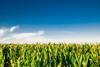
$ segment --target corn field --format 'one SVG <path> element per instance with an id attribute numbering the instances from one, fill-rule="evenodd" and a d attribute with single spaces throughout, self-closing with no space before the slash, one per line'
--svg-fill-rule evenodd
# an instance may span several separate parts
<path id="1" fill-rule="evenodd" d="M 36 43 L 38 44 L 30 44 L 32 45 L 24 44 L 23 45 L 17 44 L 0 44 L 0 67 L 100 67 L 100 45 L 98 44 L 82 44 L 84 45 L 78 44 L 54 44 L 56 43 L 52 44 L 51 43 L 47 44 L 40 44 Z"/>

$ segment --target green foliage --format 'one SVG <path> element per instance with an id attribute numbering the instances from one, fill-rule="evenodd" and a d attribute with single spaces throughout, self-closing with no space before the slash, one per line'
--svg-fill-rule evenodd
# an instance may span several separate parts
<path id="1" fill-rule="evenodd" d="M 95 45 L 91 44 L 83 44 L 85 45 L 77 44 L 54 44 L 48 43 L 50 44 L 34 44 L 30 45 L 26 44 L 21 45 L 19 44 L 1 44 L 0 47 L 0 67 L 100 67 L 100 45 L 98 44 Z"/>

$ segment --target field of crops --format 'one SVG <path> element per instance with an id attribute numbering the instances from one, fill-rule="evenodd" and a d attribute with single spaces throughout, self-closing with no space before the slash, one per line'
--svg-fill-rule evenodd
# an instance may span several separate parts
<path id="1" fill-rule="evenodd" d="M 82 45 L 78 44 L 52 44 L 48 43 L 50 44 L 34 44 L 30 45 L 26 44 L 25 46 L 25 44 L 21 45 L 13 44 L 1 44 L 0 47 L 0 67 L 100 67 L 100 45 L 98 44 L 95 45 L 91 44 L 86 44 Z"/>

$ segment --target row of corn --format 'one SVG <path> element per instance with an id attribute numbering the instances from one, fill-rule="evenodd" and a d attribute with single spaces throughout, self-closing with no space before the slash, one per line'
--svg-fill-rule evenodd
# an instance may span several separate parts
<path id="1" fill-rule="evenodd" d="M 26 44 L 21 45 L 17 44 L 0 44 L 0 67 L 100 67 L 100 45 L 98 44 L 82 44 L 84 45 L 78 44 L 54 44 L 48 43 L 50 44 L 34 44 L 30 45 Z"/>

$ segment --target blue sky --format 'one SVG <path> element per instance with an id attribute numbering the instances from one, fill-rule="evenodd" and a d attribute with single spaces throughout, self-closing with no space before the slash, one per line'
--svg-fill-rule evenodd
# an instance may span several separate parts
<path id="1" fill-rule="evenodd" d="M 19 32 L 27 32 L 25 33 L 31 32 L 35 32 L 41 30 L 45 31 L 45 34 L 43 36 L 48 39 L 63 40 L 69 40 L 74 41 L 72 40 L 77 40 L 77 41 L 81 39 L 82 40 L 99 40 L 100 36 L 100 2 L 99 0 L 0 0 L 0 28 L 2 29 L 4 27 L 9 28 L 16 25 L 20 26 L 20 29 L 16 31 Z"/>

